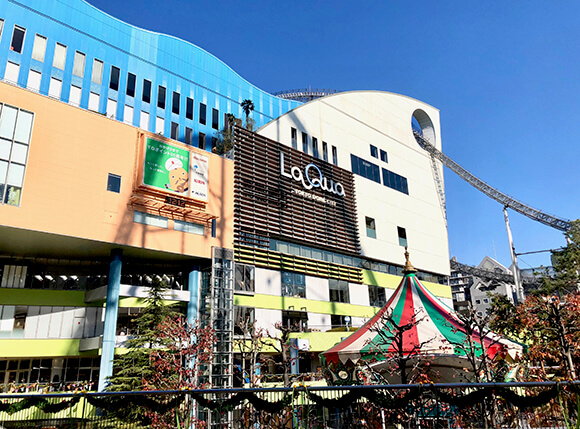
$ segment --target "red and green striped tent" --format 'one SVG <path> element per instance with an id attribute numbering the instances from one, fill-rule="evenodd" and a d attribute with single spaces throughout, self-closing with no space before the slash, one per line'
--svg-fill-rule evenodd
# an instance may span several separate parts
<path id="1" fill-rule="evenodd" d="M 453 310 L 443 303 L 422 284 L 415 274 L 414 268 L 409 264 L 410 270 L 405 269 L 405 274 L 400 284 L 384 307 L 364 325 L 344 340 L 322 354 L 327 365 L 356 364 L 359 360 L 376 361 L 385 360 L 401 351 L 405 356 L 426 355 L 437 356 L 439 361 L 445 356 L 457 363 L 464 351 L 460 345 L 467 344 L 471 340 L 480 355 L 483 349 L 480 344 L 484 343 L 488 356 L 493 359 L 498 353 L 510 361 L 523 352 L 523 346 L 491 332 L 486 333 L 483 337 L 476 329 L 470 336 L 466 332 L 466 327 Z M 393 323 L 398 326 L 408 325 L 409 329 L 400 336 L 398 345 L 394 339 Z"/>

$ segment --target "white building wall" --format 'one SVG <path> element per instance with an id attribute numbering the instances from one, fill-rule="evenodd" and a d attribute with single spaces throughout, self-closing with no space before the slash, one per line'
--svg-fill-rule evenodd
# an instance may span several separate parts
<path id="1" fill-rule="evenodd" d="M 315 300 L 329 302 L 329 286 L 328 279 L 319 277 L 305 276 L 306 290 L 306 298 L 310 300 Z"/>
<path id="2" fill-rule="evenodd" d="M 281 272 L 279 271 L 260 268 L 255 268 L 255 293 L 260 294 L 272 295 L 279 296 L 281 295 Z"/>
<path id="3" fill-rule="evenodd" d="M 255 314 L 256 328 L 260 329 L 260 328 L 270 332 L 271 334 L 275 334 L 276 330 L 274 328 L 275 325 L 282 322 L 282 312 L 279 310 L 264 309 L 260 308 L 255 308 Z"/>
<path id="4" fill-rule="evenodd" d="M 302 105 L 261 128 L 258 133 L 291 147 L 291 127 L 297 128 L 299 150 L 301 150 L 301 133 L 306 132 L 310 138 L 317 137 L 321 149 L 323 141 L 328 143 L 329 161 L 332 161 L 332 145 L 337 147 L 339 166 L 352 172 L 351 153 L 382 168 L 385 168 L 406 178 L 408 182 L 409 196 L 355 174 L 355 183 L 359 230 L 363 255 L 368 257 L 401 265 L 404 263 L 403 248 L 399 245 L 397 226 L 405 228 L 412 262 L 417 269 L 445 275 L 449 275 L 449 258 L 447 230 L 431 165 L 430 157 L 417 143 L 412 133 L 411 121 L 414 112 L 419 109 L 425 112 L 432 122 L 435 135 L 434 146 L 441 148 L 438 110 L 417 100 L 400 95 L 376 91 L 355 91 L 331 95 Z M 375 219 L 377 230 L 377 238 L 367 238 L 366 233 L 365 216 Z M 388 153 L 388 163 L 372 157 L 370 151 L 370 144 Z M 440 178 L 443 169 L 439 163 Z"/>

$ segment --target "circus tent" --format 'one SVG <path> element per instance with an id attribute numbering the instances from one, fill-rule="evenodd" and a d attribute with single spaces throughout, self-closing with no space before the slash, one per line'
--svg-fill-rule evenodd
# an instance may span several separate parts
<path id="1" fill-rule="evenodd" d="M 418 279 L 406 252 L 407 260 L 403 279 L 384 307 L 364 325 L 344 340 L 322 354 L 323 359 L 329 367 L 343 367 L 372 362 L 375 365 L 394 355 L 403 355 L 407 357 L 431 356 L 437 364 L 447 367 L 466 367 L 465 354 L 466 345 L 471 341 L 474 349 L 480 356 L 484 349 L 490 359 L 494 359 L 499 355 L 508 362 L 512 362 L 523 353 L 523 346 L 489 331 L 481 335 L 477 329 L 469 329 L 454 311 L 433 295 Z M 400 335 L 395 335 L 397 326 Z M 399 327 L 407 326 L 404 332 Z M 457 373 L 446 368 L 446 372 Z M 455 379 L 445 381 L 460 381 Z"/>

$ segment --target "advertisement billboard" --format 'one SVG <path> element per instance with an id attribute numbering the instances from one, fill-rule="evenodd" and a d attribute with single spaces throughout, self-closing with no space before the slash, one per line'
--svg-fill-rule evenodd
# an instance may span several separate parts
<path id="1" fill-rule="evenodd" d="M 145 144 L 143 179 L 143 184 L 161 190 L 177 195 L 207 201 L 208 187 L 208 158 L 181 147 L 147 138 Z"/>

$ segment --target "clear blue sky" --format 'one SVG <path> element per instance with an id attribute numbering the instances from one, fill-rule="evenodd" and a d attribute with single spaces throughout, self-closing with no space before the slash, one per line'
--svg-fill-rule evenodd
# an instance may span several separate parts
<path id="1" fill-rule="evenodd" d="M 440 108 L 443 151 L 465 168 L 493 186 L 531 206 L 568 219 L 580 218 L 580 171 L 577 166 L 580 155 L 577 128 L 580 116 L 580 1 L 476 1 L 459 0 L 311 1 L 211 1 L 89 0 L 93 5 L 122 20 L 147 29 L 170 34 L 194 43 L 218 57 L 250 82 L 269 92 L 293 88 L 376 89 L 408 95 Z M 461 262 L 476 265 L 488 254 L 509 267 L 510 258 L 501 206 L 464 182 L 449 170 L 445 170 L 450 254 Z M 516 252 L 525 252 L 555 248 L 566 245 L 562 233 L 509 211 Z M 521 256 L 520 268 L 549 264 L 549 254 Z"/>

